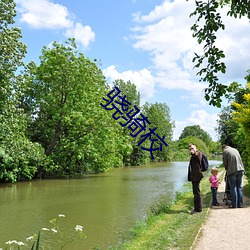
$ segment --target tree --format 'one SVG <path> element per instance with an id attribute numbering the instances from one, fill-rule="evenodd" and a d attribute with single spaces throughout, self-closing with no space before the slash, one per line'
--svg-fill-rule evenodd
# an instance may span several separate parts
<path id="1" fill-rule="evenodd" d="M 221 144 L 227 144 L 236 148 L 239 150 L 242 156 L 246 169 L 250 169 L 249 166 L 249 154 L 250 150 L 248 144 L 248 139 L 250 131 L 249 130 L 249 102 L 250 90 L 249 86 L 250 78 L 248 74 L 245 78 L 248 83 L 244 88 L 239 85 L 235 83 L 235 85 L 238 85 L 234 94 L 230 96 L 229 101 L 231 102 L 231 106 L 225 107 L 222 110 L 219 116 L 218 125 L 217 131 L 220 136 L 220 140 Z"/>
<path id="2" fill-rule="evenodd" d="M 241 103 L 236 102 L 236 101 L 232 102 L 232 106 L 236 108 L 236 110 L 232 112 L 232 116 L 233 120 L 237 122 L 239 125 L 239 129 L 237 130 L 241 132 L 241 138 L 240 136 L 241 143 L 240 147 L 241 145 L 240 151 L 243 155 L 243 159 L 245 164 L 246 172 L 246 173 L 249 178 L 250 174 L 250 156 L 249 158 L 250 152 L 250 147 L 248 141 L 249 143 L 250 137 L 250 82 L 248 82 L 246 86 L 246 91 L 244 95 L 243 93 L 243 100 L 245 100 Z M 249 76 L 245 78 L 249 81 Z"/>
<path id="3" fill-rule="evenodd" d="M 26 53 L 26 45 L 21 42 L 20 40 L 22 36 L 19 28 L 12 26 L 14 23 L 14 18 L 16 15 L 15 9 L 16 5 L 13 0 L 2 0 L 0 3 L 0 90 L 0 112 L 5 109 L 5 106 L 12 104 L 15 99 L 13 96 L 13 91 L 18 89 L 20 82 L 18 78 L 15 73 L 19 67 L 24 65 L 22 59 Z M 19 94 L 16 91 L 15 94 Z"/>
<path id="4" fill-rule="evenodd" d="M 164 135 L 164 140 L 167 144 L 172 140 L 173 132 L 173 127 L 174 125 L 172 121 L 171 122 L 170 110 L 166 103 L 151 103 L 146 102 L 143 106 L 142 108 L 142 112 L 145 117 L 148 117 L 148 120 L 151 124 L 148 126 L 152 129 L 156 128 L 155 133 L 159 135 L 162 139 Z M 157 136 L 152 136 L 151 139 L 157 139 L 157 141 L 153 144 L 153 148 L 159 147 L 160 149 L 160 144 L 162 144 L 162 151 L 158 150 L 154 152 L 153 153 L 154 157 L 159 161 L 165 161 L 170 160 L 170 148 L 162 143 Z M 151 143 L 148 139 L 143 146 L 143 147 L 148 148 L 150 148 L 151 144 Z"/>
<path id="5" fill-rule="evenodd" d="M 131 104 L 132 105 L 128 105 L 128 109 L 131 109 L 135 104 L 140 110 L 140 94 L 137 90 L 136 85 L 130 82 L 131 81 L 125 82 L 121 79 L 118 79 L 113 82 L 113 85 L 118 87 L 121 91 L 121 95 L 126 95 L 126 100 L 128 100 Z"/>
<path id="6" fill-rule="evenodd" d="M 209 147 L 210 143 L 212 142 L 212 138 L 211 137 L 207 132 L 202 129 L 201 129 L 199 125 L 194 125 L 192 126 L 188 126 L 184 128 L 179 138 L 179 140 L 180 140 L 186 137 L 190 136 L 199 138 L 201 140 Z"/>
<path id="7" fill-rule="evenodd" d="M 226 72 L 226 66 L 223 60 L 225 57 L 223 50 L 219 49 L 215 44 L 217 38 L 216 35 L 220 29 L 224 30 L 225 26 L 222 21 L 221 15 L 219 11 L 220 6 L 230 5 L 230 10 L 227 14 L 236 18 L 240 18 L 247 15 L 250 20 L 250 7 L 249 0 L 220 0 L 222 1 L 214 0 L 201 0 L 196 2 L 196 8 L 194 12 L 189 15 L 192 16 L 197 16 L 196 22 L 192 25 L 191 29 L 193 32 L 193 37 L 197 38 L 198 43 L 200 44 L 204 43 L 203 50 L 203 54 L 199 56 L 196 52 L 192 62 L 196 63 L 194 67 L 199 69 L 197 75 L 201 77 L 199 81 L 204 81 L 209 83 L 209 87 L 205 89 L 205 99 L 212 105 L 220 107 L 222 101 L 221 97 L 227 93 L 227 91 L 231 92 L 231 88 L 224 84 L 219 83 L 218 74 Z M 205 64 L 205 67 L 201 68 L 204 64 Z"/>
<path id="8" fill-rule="evenodd" d="M 221 153 L 222 151 L 222 147 L 220 142 L 218 141 L 216 142 L 211 142 L 209 149 L 210 153 L 214 154 L 216 155 Z"/>
<path id="9" fill-rule="evenodd" d="M 239 124 L 236 121 L 232 120 L 232 110 L 231 106 L 227 106 L 229 107 L 224 107 L 221 111 L 219 115 L 218 124 L 218 128 L 217 126 L 216 130 L 220 138 L 219 137 L 219 141 L 221 142 L 221 145 L 226 144 L 231 146 L 236 147 L 235 140 L 235 136 L 239 128 Z"/>
<path id="10" fill-rule="evenodd" d="M 188 146 L 191 142 L 192 143 L 196 145 L 198 150 L 206 154 L 207 156 L 209 153 L 209 151 L 205 143 L 200 139 L 196 137 L 192 136 L 188 136 L 184 138 L 183 138 L 178 141 L 178 146 L 180 150 L 186 150 L 187 153 L 188 151 Z"/>
<path id="11" fill-rule="evenodd" d="M 112 118 L 112 114 L 103 108 L 100 104 L 110 90 L 101 71 L 94 62 L 92 62 L 81 53 L 79 53 L 74 39 L 69 39 L 65 45 L 54 42 L 51 48 L 43 47 L 40 59 L 40 65 L 36 66 L 33 62 L 29 64 L 29 69 L 30 75 L 26 78 L 30 87 L 23 105 L 32 107 L 30 113 L 29 135 L 33 142 L 37 142 L 42 144 L 48 157 L 51 158 L 58 167 L 53 169 L 43 169 L 51 174 L 71 175 L 88 171 L 106 171 L 115 166 L 122 164 L 122 156 L 119 152 L 119 148 L 121 144 L 119 140 L 119 126 Z"/>
<path id="12" fill-rule="evenodd" d="M 20 40 L 22 36 L 20 29 L 14 26 L 14 18 L 16 14 L 15 7 L 15 2 L 11 0 L 4 0 L 0 2 L 0 149 L 1 153 L 0 160 L 0 180 L 15 182 L 21 179 L 32 179 L 41 165 L 46 165 L 47 163 L 43 148 L 39 144 L 30 142 L 26 135 L 27 124 L 25 112 L 20 106 L 20 99 L 23 98 L 25 87 L 21 70 L 24 65 L 22 60 L 26 52 L 26 45 L 21 42 Z"/>
<path id="13" fill-rule="evenodd" d="M 221 110 L 221 111 L 219 115 L 218 126 L 216 130 L 220 137 L 219 141 L 223 144 L 227 144 L 234 147 L 238 148 L 241 153 L 243 153 L 245 149 L 245 144 L 244 135 L 241 124 L 233 118 L 233 112 L 237 111 L 236 107 L 232 105 L 229 106 L 225 107 Z M 242 105 L 247 103 L 248 102 L 244 99 L 245 95 L 250 94 L 250 89 L 246 87 L 242 87 L 241 85 L 236 82 L 234 82 L 230 85 L 234 85 L 233 90 L 234 88 L 234 92 L 227 96 L 227 98 L 230 102 L 237 103 Z M 244 78 L 249 82 L 250 81 L 249 74 Z"/>
<path id="14" fill-rule="evenodd" d="M 119 148 L 123 149 L 121 153 L 123 156 L 123 161 L 124 165 L 128 166 L 129 165 L 140 165 L 140 162 L 138 160 L 139 151 L 137 146 L 138 142 L 138 137 L 133 137 L 130 135 L 131 131 L 126 126 L 124 127 L 121 126 L 120 129 L 121 130 L 120 137 L 120 141 L 122 141 L 123 147 Z M 127 111 L 124 112 L 127 113 L 133 110 L 132 114 L 138 110 L 139 113 L 140 111 L 140 94 L 137 90 L 136 85 L 130 82 L 131 81 L 126 82 L 120 79 L 118 79 L 113 82 L 113 85 L 117 87 L 121 91 L 120 96 L 125 97 L 125 101 L 126 99 L 130 104 L 127 105 Z M 121 102 L 121 98 L 115 97 L 116 101 Z M 138 114 L 134 116 L 138 118 Z M 129 149 L 130 147 L 131 151 L 127 149 Z M 127 145 L 126 147 L 124 146 Z"/>

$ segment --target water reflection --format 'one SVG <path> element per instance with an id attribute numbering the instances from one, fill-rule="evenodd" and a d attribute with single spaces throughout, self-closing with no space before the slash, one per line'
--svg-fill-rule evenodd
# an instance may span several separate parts
<path id="1" fill-rule="evenodd" d="M 70 245 L 69 249 L 91 249 L 98 245 L 103 249 L 107 249 L 108 245 L 115 244 L 119 236 L 119 232 L 126 230 L 135 224 L 135 222 L 143 219 L 153 204 L 163 197 L 168 197 L 170 202 L 176 191 L 180 190 L 183 185 L 186 181 L 188 162 L 171 162 L 140 167 L 119 168 L 103 174 L 87 176 L 80 179 L 52 180 L 41 180 L 17 183 L 12 185 L 8 184 L 2 184 L 0 190 L 0 247 L 4 248 L 4 243 L 9 240 L 23 240 L 27 237 L 37 232 L 43 227 L 51 227 L 49 220 L 56 217 L 58 218 L 58 214 L 64 214 L 67 216 L 61 219 L 64 227 L 74 229 L 75 225 L 82 225 L 87 236 L 84 241 L 84 245 Z M 210 164 L 218 164 L 221 162 L 211 160 Z"/>

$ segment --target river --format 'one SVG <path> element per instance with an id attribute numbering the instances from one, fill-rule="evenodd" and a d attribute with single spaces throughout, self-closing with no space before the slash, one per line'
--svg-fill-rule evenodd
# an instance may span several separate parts
<path id="1" fill-rule="evenodd" d="M 82 240 L 76 240 L 63 249 L 83 250 L 93 249 L 98 246 L 101 249 L 108 249 L 109 246 L 118 244 L 121 234 L 130 228 L 138 221 L 142 221 L 146 216 L 149 211 L 151 206 L 162 199 L 167 197 L 170 203 L 176 192 L 181 190 L 183 186 L 187 181 L 187 166 L 188 162 L 169 162 L 137 167 L 116 168 L 106 173 L 87 175 L 78 179 L 67 179 L 37 180 L 21 182 L 14 184 L 1 184 L 0 189 L 0 248 L 5 249 L 5 241 L 14 240 L 25 242 L 26 238 L 36 233 L 43 228 L 52 228 L 53 226 L 49 221 L 55 217 L 60 226 L 61 232 L 66 234 L 64 237 L 65 241 L 69 240 L 68 236 L 72 237 L 75 231 L 75 226 L 79 225 L 83 226 L 83 231 L 87 237 Z M 53 244 L 49 241 L 55 242 L 60 239 L 59 234 L 43 230 L 42 240 L 46 240 L 47 245 Z M 214 160 L 209 164 L 217 166 L 222 162 Z M 20 249 L 30 249 L 24 247 Z M 54 247 L 50 249 L 58 249 Z"/>

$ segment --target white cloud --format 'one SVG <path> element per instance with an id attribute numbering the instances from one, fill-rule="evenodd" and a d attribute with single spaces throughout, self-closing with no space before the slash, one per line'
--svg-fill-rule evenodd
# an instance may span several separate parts
<path id="1" fill-rule="evenodd" d="M 85 48 L 89 46 L 90 42 L 93 42 L 95 38 L 95 34 L 92 30 L 90 26 L 86 25 L 86 26 L 78 22 L 75 22 L 75 18 L 73 14 L 64 6 L 59 4 L 54 3 L 48 0 L 38 0 L 34 1 L 30 0 L 17 0 L 18 10 L 21 14 L 20 20 L 25 23 L 26 23 L 31 27 L 37 29 L 64 30 L 63 34 L 67 37 L 73 38 Z"/>
<path id="2" fill-rule="evenodd" d="M 145 68 L 139 71 L 134 71 L 130 70 L 119 73 L 114 65 L 112 65 L 102 71 L 106 78 L 107 78 L 112 82 L 117 79 L 121 79 L 125 81 L 130 81 L 130 82 L 135 84 L 137 88 L 141 95 L 141 103 L 143 103 L 149 98 L 154 95 L 154 79 L 149 70 Z"/>
<path id="3" fill-rule="evenodd" d="M 142 16 L 140 12 L 135 13 L 133 16 L 135 21 L 139 23 L 140 22 L 152 22 L 160 19 L 163 18 L 170 12 L 174 5 L 169 3 L 168 1 L 165 1 L 162 5 L 156 6 L 154 10 L 149 13 L 149 15 Z"/>
<path id="4" fill-rule="evenodd" d="M 231 79 L 231 82 L 237 80 L 246 76 L 246 70 L 250 69 L 250 61 L 249 57 L 250 53 L 250 35 L 249 37 L 250 31 L 250 25 L 248 17 L 243 17 L 240 19 L 236 19 L 232 17 L 226 15 L 228 9 L 224 8 L 221 12 L 223 16 L 223 21 L 225 24 L 225 30 L 219 32 L 218 37 L 216 44 L 220 48 L 225 52 L 225 60 L 227 67 L 227 71 L 225 76 L 223 76 L 226 80 Z"/>
<path id="5" fill-rule="evenodd" d="M 92 31 L 90 26 L 83 26 L 81 23 L 77 22 L 73 28 L 67 30 L 65 34 L 68 37 L 73 37 L 77 40 L 76 41 L 83 45 L 83 47 L 87 48 L 89 46 L 90 42 L 94 41 L 95 37 L 95 33 Z"/>
<path id="6" fill-rule="evenodd" d="M 203 110 L 194 110 L 196 111 L 192 111 L 190 115 L 186 120 L 182 121 L 175 121 L 175 126 L 174 133 L 173 138 L 174 136 L 174 140 L 177 140 L 185 127 L 187 126 L 200 125 L 200 127 L 210 135 L 214 141 L 217 141 L 218 139 L 216 133 L 214 129 L 215 128 L 218 126 L 217 122 L 218 118 L 218 114 L 209 114 L 207 111 Z"/>
<path id="7" fill-rule="evenodd" d="M 56 4 L 47 0 L 38 0 L 34 1 L 30 0 L 19 0 L 16 2 L 20 5 L 21 15 L 21 21 L 26 23 L 33 28 L 40 29 L 59 29 L 72 27 L 73 23 L 71 19 L 73 15 L 68 11 L 66 7 L 59 4 Z"/>
<path id="8" fill-rule="evenodd" d="M 197 44 L 196 40 L 192 36 L 191 25 L 194 23 L 195 17 L 189 18 L 190 13 L 195 10 L 194 1 L 173 0 L 175 1 L 165 0 L 162 5 L 156 6 L 150 13 L 143 15 L 139 12 L 134 14 L 133 18 L 137 25 L 132 29 L 134 42 L 133 48 L 144 51 L 149 52 L 153 63 L 154 75 L 156 75 L 155 84 L 163 88 L 172 89 L 182 89 L 191 92 L 191 96 L 193 91 L 198 92 L 203 97 L 202 91 L 207 85 L 203 83 L 198 83 L 196 75 L 198 69 L 193 69 L 194 65 L 192 62 L 194 52 L 202 53 L 202 47 Z M 221 80 L 228 82 L 228 78 L 234 80 L 243 79 L 246 74 L 246 70 L 250 68 L 250 62 L 249 58 L 250 52 L 250 27 L 248 18 L 236 19 L 232 17 L 226 17 L 227 9 L 221 10 L 222 19 L 226 26 L 226 30 L 219 33 L 217 43 L 221 49 L 225 50 L 226 57 L 226 61 L 228 68 L 226 75 L 221 76 Z"/>
<path id="9" fill-rule="evenodd" d="M 190 29 L 192 22 L 189 15 L 193 9 L 193 5 L 188 2 L 180 0 L 177 0 L 172 2 L 166 1 L 161 5 L 155 7 L 155 9 L 148 14 L 144 16 L 137 14 L 135 20 L 139 22 L 139 25 L 135 27 L 133 39 L 135 39 L 134 48 L 150 52 L 156 73 L 157 77 L 156 82 L 162 87 L 172 89 L 179 89 L 192 90 L 192 80 L 195 74 L 192 69 L 193 65 L 190 61 L 191 61 L 196 42 L 192 37 Z M 204 86 L 201 87 L 203 90 Z"/>

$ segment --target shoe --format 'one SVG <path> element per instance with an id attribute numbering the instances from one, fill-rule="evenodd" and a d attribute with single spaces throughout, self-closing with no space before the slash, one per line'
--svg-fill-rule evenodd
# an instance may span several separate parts
<path id="1" fill-rule="evenodd" d="M 241 206 L 238 206 L 238 208 L 243 208 L 243 205 L 239 205 Z"/>
<path id="2" fill-rule="evenodd" d="M 219 206 L 221 204 L 217 203 L 216 204 L 212 204 L 212 206 Z"/>
<path id="3" fill-rule="evenodd" d="M 200 213 L 201 211 L 192 210 L 190 213 L 191 214 Z"/>
<path id="4" fill-rule="evenodd" d="M 227 207 L 230 208 L 237 208 L 231 205 Z"/>

